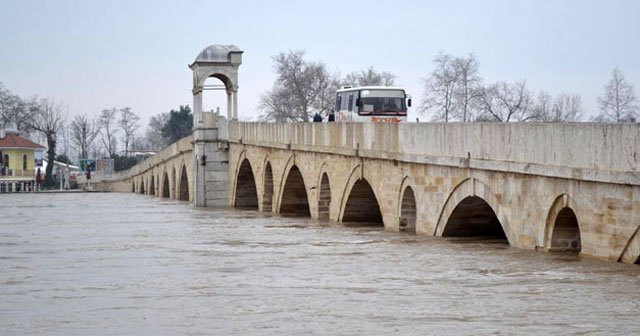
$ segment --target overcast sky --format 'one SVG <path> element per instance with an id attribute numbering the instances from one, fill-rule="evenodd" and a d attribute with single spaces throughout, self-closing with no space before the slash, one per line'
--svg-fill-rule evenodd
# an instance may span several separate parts
<path id="1" fill-rule="evenodd" d="M 433 69 L 432 60 L 439 51 L 458 56 L 475 54 L 480 63 L 480 72 L 486 82 L 525 80 L 532 91 L 545 90 L 552 94 L 575 93 L 582 97 L 588 116 L 597 113 L 596 101 L 615 66 L 620 69 L 639 95 L 640 81 L 640 0 L 573 0 L 381 1 L 158 1 L 63 1 L 0 0 L 0 80 L 7 89 L 24 97 L 38 95 L 63 100 L 68 106 L 70 115 L 81 114 L 95 115 L 104 108 L 129 106 L 147 122 L 149 117 L 191 103 L 192 74 L 188 66 L 201 50 L 211 44 L 234 44 L 244 50 L 239 82 L 239 119 L 256 119 L 258 98 L 273 86 L 272 55 L 290 50 L 306 50 L 306 60 L 324 62 L 330 70 L 345 73 L 370 67 L 397 75 L 397 83 L 404 86 L 419 105 L 423 94 L 422 83 Z M 205 95 L 205 108 L 226 107 L 225 94 L 218 92 Z"/>

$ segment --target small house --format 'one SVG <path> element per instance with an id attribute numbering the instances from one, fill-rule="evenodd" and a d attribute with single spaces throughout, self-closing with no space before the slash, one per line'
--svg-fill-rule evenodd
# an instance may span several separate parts
<path id="1" fill-rule="evenodd" d="M 0 130 L 0 192 L 31 191 L 35 183 L 36 161 L 36 157 L 42 158 L 42 154 L 46 148 L 21 136 L 18 131 L 6 129 L 7 130 Z"/>

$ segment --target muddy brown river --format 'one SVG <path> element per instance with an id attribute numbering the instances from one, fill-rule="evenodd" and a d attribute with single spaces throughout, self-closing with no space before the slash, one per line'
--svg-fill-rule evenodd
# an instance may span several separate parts
<path id="1" fill-rule="evenodd" d="M 88 194 L 44 194 L 0 195 L 0 335 L 440 335 L 640 335 L 640 267 L 585 258 L 569 254 L 550 254 L 512 248 L 499 241 L 439 238 L 390 232 L 370 227 L 350 227 L 309 219 L 283 218 L 253 211 L 197 209 L 186 203 L 139 195 L 94 193 Z"/>

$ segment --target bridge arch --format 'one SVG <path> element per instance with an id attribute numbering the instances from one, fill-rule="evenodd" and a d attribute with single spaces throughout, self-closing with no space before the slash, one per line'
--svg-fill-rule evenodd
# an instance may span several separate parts
<path id="1" fill-rule="evenodd" d="M 139 193 L 141 194 L 145 194 L 145 186 L 144 179 L 141 178 L 140 187 Z"/>
<path id="2" fill-rule="evenodd" d="M 162 176 L 161 190 L 160 197 L 166 198 L 170 198 L 171 197 L 170 192 L 171 188 L 170 187 L 170 180 L 168 174 L 168 173 L 165 168 L 162 174 Z"/>
<path id="3" fill-rule="evenodd" d="M 151 174 L 149 180 L 150 178 L 149 191 L 149 195 L 156 196 L 155 188 L 156 184 L 155 182 L 155 178 L 153 174 Z"/>
<path id="4" fill-rule="evenodd" d="M 401 184 L 399 195 L 398 204 L 399 231 L 402 231 L 414 233 L 416 232 L 417 204 L 415 194 L 412 187 L 413 182 L 409 176 L 405 176 Z"/>
<path id="5" fill-rule="evenodd" d="M 189 181 L 186 164 L 182 163 L 181 171 L 179 179 L 179 183 L 177 185 L 177 199 L 183 201 L 190 201 L 190 189 Z"/>
<path id="6" fill-rule="evenodd" d="M 378 199 L 368 180 L 363 175 L 364 168 L 362 164 L 358 164 L 352 169 L 345 187 L 341 204 L 341 209 L 339 219 L 342 222 L 358 222 L 376 226 L 380 225 L 384 227 L 384 223 Z"/>
<path id="7" fill-rule="evenodd" d="M 234 207 L 246 209 L 258 209 L 258 200 L 255 179 L 252 167 L 248 158 L 245 157 L 239 166 L 236 173 L 236 183 L 234 201 Z"/>
<path id="8" fill-rule="evenodd" d="M 286 177 L 283 181 L 278 213 L 285 216 L 306 217 L 310 217 L 310 211 L 309 200 L 303 175 L 298 167 L 294 162 L 286 171 Z"/>
<path id="9" fill-rule="evenodd" d="M 263 168 L 264 166 L 263 179 L 263 184 L 262 207 L 262 212 L 273 212 L 274 183 L 273 178 L 273 171 L 271 163 L 268 156 L 264 160 Z"/>
<path id="10" fill-rule="evenodd" d="M 332 194 L 331 185 L 328 173 L 325 169 L 325 165 L 324 163 L 320 170 L 320 179 L 317 185 L 318 213 L 318 220 L 330 220 L 330 215 Z"/>
<path id="11" fill-rule="evenodd" d="M 578 220 L 574 210 L 577 209 L 575 202 L 569 194 L 562 194 L 556 198 L 550 207 L 545 225 L 545 234 L 544 245 L 546 250 L 551 251 L 570 251 L 579 252 L 581 249 L 581 232 Z"/>
<path id="12" fill-rule="evenodd" d="M 509 222 L 504 214 L 500 209 L 499 202 L 488 186 L 479 180 L 474 178 L 467 178 L 458 184 L 453 190 L 445 202 L 437 222 L 434 235 L 439 236 L 485 236 L 500 237 L 504 236 L 510 245 L 514 245 L 515 239 L 509 226 Z"/>

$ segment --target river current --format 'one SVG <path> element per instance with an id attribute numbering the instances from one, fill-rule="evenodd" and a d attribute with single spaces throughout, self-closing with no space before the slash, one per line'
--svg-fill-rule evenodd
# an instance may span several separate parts
<path id="1" fill-rule="evenodd" d="M 566 254 L 551 254 L 517 249 L 495 241 L 441 238 L 391 232 L 369 227 L 350 227 L 310 219 L 286 218 L 257 212 L 231 209 L 196 209 L 187 203 L 140 195 L 108 193 L 48 194 L 0 194 L 0 335 L 441 335 L 636 335 L 640 333 L 640 266 L 608 262 Z"/>

